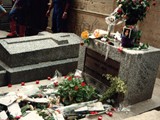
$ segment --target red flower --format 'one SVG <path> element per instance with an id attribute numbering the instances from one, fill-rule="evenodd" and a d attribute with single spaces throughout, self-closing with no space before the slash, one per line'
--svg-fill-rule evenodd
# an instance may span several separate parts
<path id="1" fill-rule="evenodd" d="M 86 86 L 86 84 L 87 83 L 83 82 L 81 84 L 82 88 L 84 86 Z"/>
<path id="2" fill-rule="evenodd" d="M 102 120 L 102 116 L 100 116 L 99 115 L 98 120 Z"/>
<path id="3" fill-rule="evenodd" d="M 76 85 L 74 89 L 77 91 L 79 89 L 78 85 L 77 87 Z"/>
<path id="4" fill-rule="evenodd" d="M 69 75 L 68 80 L 71 81 L 72 79 L 71 75 L 70 77 Z"/>
<path id="5" fill-rule="evenodd" d="M 17 116 L 14 118 L 19 119 L 21 118 L 21 116 Z"/>
<path id="6" fill-rule="evenodd" d="M 55 88 L 56 87 L 59 85 L 57 81 L 55 81 L 54 84 Z"/>
<path id="7" fill-rule="evenodd" d="M 50 75 L 49 77 L 47 77 L 48 80 L 52 80 L 51 79 Z"/>
<path id="8" fill-rule="evenodd" d="M 122 46 L 121 48 L 120 46 L 118 49 L 118 52 L 122 52 L 123 50 Z"/>
<path id="9" fill-rule="evenodd" d="M 36 84 L 39 84 L 39 80 L 36 80 Z"/>
<path id="10" fill-rule="evenodd" d="M 119 15 L 120 14 L 122 13 L 122 9 L 118 9 L 117 11 Z"/>
<path id="11" fill-rule="evenodd" d="M 25 82 L 21 82 L 21 86 L 24 86 L 25 84 Z"/>
<path id="12" fill-rule="evenodd" d="M 99 113 L 95 111 L 91 111 L 90 113 L 91 115 L 95 115 Z"/>
<path id="13" fill-rule="evenodd" d="M 113 113 L 111 112 L 107 112 L 106 114 L 111 117 L 113 116 Z"/>
<path id="14" fill-rule="evenodd" d="M 12 84 L 8 84 L 8 87 L 12 87 Z"/>

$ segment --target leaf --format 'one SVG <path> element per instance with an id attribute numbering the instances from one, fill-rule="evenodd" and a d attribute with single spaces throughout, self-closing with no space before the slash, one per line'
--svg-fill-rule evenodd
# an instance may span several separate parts
<path id="1" fill-rule="evenodd" d="M 69 84 L 70 87 L 74 87 L 76 85 L 73 84 Z"/>

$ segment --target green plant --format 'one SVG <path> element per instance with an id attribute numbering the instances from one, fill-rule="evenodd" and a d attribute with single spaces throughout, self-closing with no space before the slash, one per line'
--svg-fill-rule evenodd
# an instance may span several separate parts
<path id="1" fill-rule="evenodd" d="M 58 87 L 58 93 L 60 97 L 62 103 L 66 105 L 68 105 L 74 103 L 84 102 L 96 99 L 98 98 L 98 95 L 93 87 L 88 85 L 85 83 L 83 78 L 81 77 L 73 76 L 75 75 L 71 74 L 65 77 L 64 78 L 63 82 L 60 83 Z"/>
<path id="2" fill-rule="evenodd" d="M 113 95 L 118 93 L 119 94 L 124 94 L 126 92 L 127 88 L 127 87 L 124 81 L 122 80 L 118 77 L 113 77 L 113 76 L 109 74 L 104 74 L 106 75 L 102 75 L 106 77 L 106 79 L 110 81 L 110 86 L 102 96 L 100 99 L 100 101 L 103 101 L 108 99 L 113 96 Z"/>

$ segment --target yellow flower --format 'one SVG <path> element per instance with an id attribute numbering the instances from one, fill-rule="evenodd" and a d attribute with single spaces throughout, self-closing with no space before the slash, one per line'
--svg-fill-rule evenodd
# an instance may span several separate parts
<path id="1" fill-rule="evenodd" d="M 81 33 L 81 38 L 84 39 L 88 39 L 89 37 L 89 32 L 86 30 Z"/>

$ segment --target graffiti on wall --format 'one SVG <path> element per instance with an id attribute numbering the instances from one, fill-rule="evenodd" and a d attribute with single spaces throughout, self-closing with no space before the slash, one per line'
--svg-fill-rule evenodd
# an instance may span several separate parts
<path id="1" fill-rule="evenodd" d="M 107 24 L 106 24 L 104 19 L 96 17 L 88 17 L 84 15 L 82 15 L 77 18 L 73 17 L 75 18 L 72 18 L 71 23 L 75 23 L 70 25 L 71 29 L 71 31 L 77 34 L 78 35 L 80 35 L 82 31 L 87 30 L 90 32 L 92 32 L 96 29 L 103 29 L 107 28 Z M 100 26 L 104 26 L 104 28 L 100 28 Z"/>

